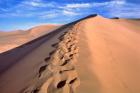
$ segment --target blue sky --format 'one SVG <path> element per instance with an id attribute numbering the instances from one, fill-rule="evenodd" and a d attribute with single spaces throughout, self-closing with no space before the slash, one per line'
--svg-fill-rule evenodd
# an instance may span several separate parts
<path id="1" fill-rule="evenodd" d="M 42 24 L 47 24 L 45 23 L 52 24 L 64 24 L 70 22 L 88 15 L 96 13 L 101 15 L 105 17 L 112 17 L 131 18 L 140 18 L 140 0 L 0 0 L 0 30 L 5 31 L 10 31 L 20 29 L 28 29 L 31 27 Z"/>

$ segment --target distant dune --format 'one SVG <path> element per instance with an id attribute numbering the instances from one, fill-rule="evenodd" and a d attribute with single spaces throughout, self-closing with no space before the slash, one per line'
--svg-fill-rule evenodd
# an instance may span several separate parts
<path id="1" fill-rule="evenodd" d="M 0 36 L 0 42 L 7 45 L 14 44 L 18 45 L 18 47 L 8 51 L 0 54 L 0 93 L 140 93 L 140 44 L 140 20 L 134 20 L 117 18 L 109 19 L 103 17 L 98 15 L 90 15 L 90 16 L 62 26 L 61 27 L 55 26 L 39 26 L 31 29 L 27 31 L 19 31 L 23 34 L 6 34 Z"/>
<path id="2" fill-rule="evenodd" d="M 20 30 L 8 32 L 2 32 L 1 30 L 0 35 L 0 53 L 1 53 L 14 48 L 19 46 L 32 40 L 38 37 L 48 33 L 53 30 L 61 26 L 59 25 L 53 25 L 49 24 L 51 25 L 42 25 L 34 27 L 26 31 Z"/>

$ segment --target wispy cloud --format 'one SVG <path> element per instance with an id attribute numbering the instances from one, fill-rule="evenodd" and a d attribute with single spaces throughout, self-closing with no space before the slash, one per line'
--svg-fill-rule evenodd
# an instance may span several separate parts
<path id="1" fill-rule="evenodd" d="M 77 3 L 73 4 L 68 4 L 64 7 L 67 8 L 87 8 L 91 7 L 91 4 L 89 3 Z"/>
<path id="2" fill-rule="evenodd" d="M 97 2 L 91 3 L 91 6 L 94 7 L 109 6 L 113 6 L 116 5 L 114 6 L 121 5 L 122 5 L 126 3 L 126 1 L 124 0 L 111 0 L 113 1 L 101 2 Z"/>
<path id="3" fill-rule="evenodd" d="M 1 13 L 2 12 L 4 12 L 8 11 L 8 9 L 2 8 L 0 8 Z"/>
<path id="4" fill-rule="evenodd" d="M 92 7 L 92 4 L 88 3 L 70 3 L 72 4 L 66 3 L 68 4 L 58 5 L 58 7 L 61 11 L 63 15 L 68 16 L 74 16 L 81 15 L 82 14 L 81 9 L 88 9 Z"/>
<path id="5" fill-rule="evenodd" d="M 115 16 L 125 18 L 140 18 L 140 8 L 137 4 L 131 3 L 125 3 L 122 5 L 114 7 L 115 11 L 114 12 L 113 8 L 110 7 L 110 16 Z"/>
<path id="6" fill-rule="evenodd" d="M 73 11 L 65 10 L 63 12 L 64 15 L 69 16 L 74 16 L 79 15 L 81 14 Z"/>
<path id="7" fill-rule="evenodd" d="M 43 16 L 40 14 L 44 14 L 44 19 L 45 17 L 45 16 L 51 17 L 53 15 L 54 17 L 54 14 L 51 14 L 55 12 L 52 12 L 52 9 L 48 10 L 48 8 L 53 8 L 57 5 L 54 5 L 57 3 L 53 2 L 48 2 L 48 3 L 42 0 L 25 0 L 23 1 L 17 5 L 13 7 L 7 9 L 1 8 L 0 7 L 0 12 L 4 12 L 0 14 L 0 17 L 9 17 L 7 16 L 14 17 L 28 17 L 35 16 L 39 17 L 37 16 Z M 46 16 L 46 12 L 46 11 L 48 12 Z"/>
<path id="8" fill-rule="evenodd" d="M 27 5 L 35 7 L 45 6 L 45 4 L 39 2 L 35 2 L 31 1 L 33 2 L 24 2 L 25 5 Z"/>
<path id="9" fill-rule="evenodd" d="M 127 2 L 126 0 L 113 0 L 113 1 L 98 3 L 93 3 L 92 6 L 97 8 L 101 8 L 102 6 L 106 11 L 107 9 L 107 13 L 103 13 L 106 14 L 107 14 L 109 18 L 110 17 L 114 17 L 129 18 L 139 18 L 140 16 L 140 8 L 138 4 L 134 3 Z"/>
<path id="10" fill-rule="evenodd" d="M 40 16 L 40 18 L 45 19 L 52 18 L 54 18 L 59 15 L 52 13 L 48 13 L 50 14 Z"/>
<path id="11" fill-rule="evenodd" d="M 59 16 L 60 12 L 59 14 L 60 11 L 54 9 L 54 10 L 49 11 L 45 11 L 38 13 L 38 17 L 42 19 L 47 19 L 54 18 L 58 16 Z"/>
<path id="12" fill-rule="evenodd" d="M 31 7 L 36 8 L 40 8 L 38 7 L 42 8 L 41 7 L 43 8 L 48 7 L 55 7 L 55 4 L 57 3 L 53 2 L 47 2 L 40 0 L 26 0 L 22 2 L 19 6 Z"/>

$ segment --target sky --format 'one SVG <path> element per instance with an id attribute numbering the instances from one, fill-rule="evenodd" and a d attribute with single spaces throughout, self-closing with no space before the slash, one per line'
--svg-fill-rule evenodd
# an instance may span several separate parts
<path id="1" fill-rule="evenodd" d="M 105 17 L 110 18 L 114 17 L 127 18 L 140 18 L 140 0 L 0 0 L 0 31 L 11 31 L 21 29 L 23 30 L 28 29 L 34 26 L 44 24 L 65 24 L 73 21 L 83 17 L 87 16 L 91 14 L 98 14 Z"/>

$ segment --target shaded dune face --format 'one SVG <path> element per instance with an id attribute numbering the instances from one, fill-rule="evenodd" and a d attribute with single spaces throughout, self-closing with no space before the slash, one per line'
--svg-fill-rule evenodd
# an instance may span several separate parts
<path id="1" fill-rule="evenodd" d="M 59 27 L 59 25 L 40 25 L 42 26 L 38 26 L 33 28 L 26 31 L 19 30 L 15 31 L 7 32 L 0 32 L 0 53 L 1 53 L 14 48 L 26 43 L 38 37 L 48 33 L 53 30 Z"/>
<path id="2" fill-rule="evenodd" d="M 140 93 L 140 80 L 139 82 L 140 74 L 140 48 L 140 38 L 139 33 L 140 29 L 139 27 L 140 21 L 136 20 L 122 19 L 119 18 L 111 19 L 104 18 L 98 15 L 91 15 L 84 18 L 71 23 L 65 25 L 49 33 L 42 36 L 41 34 L 46 30 L 54 28 L 50 26 L 46 28 L 41 26 L 29 30 L 28 33 L 32 35 L 32 37 L 39 37 L 35 39 L 16 48 L 0 54 L 0 89 L 1 93 L 55 93 Z M 37 32 L 39 29 L 40 33 Z"/>

